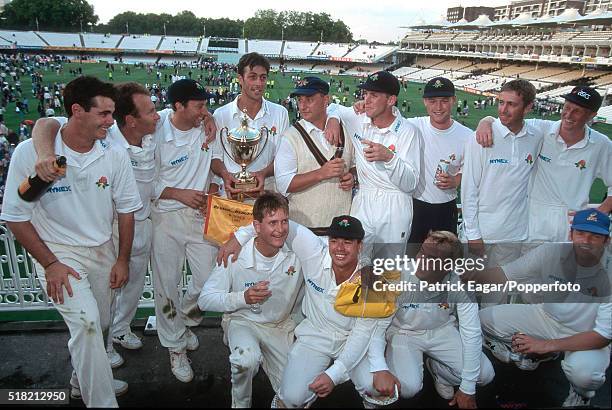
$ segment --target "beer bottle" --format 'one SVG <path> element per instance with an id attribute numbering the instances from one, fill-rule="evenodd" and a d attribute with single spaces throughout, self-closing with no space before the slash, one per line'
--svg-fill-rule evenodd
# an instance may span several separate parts
<path id="1" fill-rule="evenodd" d="M 48 182 L 44 181 L 37 175 L 33 175 L 24 180 L 18 187 L 18 194 L 20 198 L 27 202 L 31 202 L 38 199 L 54 181 Z M 55 163 L 56 171 L 65 175 L 66 159 L 63 155 L 56 159 Z"/>

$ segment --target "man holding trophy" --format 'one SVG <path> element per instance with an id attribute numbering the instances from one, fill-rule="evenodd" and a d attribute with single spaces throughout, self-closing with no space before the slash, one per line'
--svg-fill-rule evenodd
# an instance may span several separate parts
<path id="1" fill-rule="evenodd" d="M 288 111 L 280 105 L 270 102 L 263 98 L 270 67 L 269 60 L 255 52 L 242 55 L 237 67 L 237 76 L 241 89 L 241 94 L 232 102 L 217 109 L 213 115 L 219 131 L 219 136 L 216 140 L 213 152 L 212 169 L 214 173 L 222 178 L 225 191 L 230 198 L 253 201 L 263 191 L 265 186 L 269 189 L 273 187 L 272 179 L 265 183 L 266 178 L 274 174 L 273 162 L 278 144 L 278 139 L 289 126 Z M 238 142 L 257 139 L 255 133 L 259 133 L 259 143 L 250 150 L 246 145 L 241 149 Z"/>

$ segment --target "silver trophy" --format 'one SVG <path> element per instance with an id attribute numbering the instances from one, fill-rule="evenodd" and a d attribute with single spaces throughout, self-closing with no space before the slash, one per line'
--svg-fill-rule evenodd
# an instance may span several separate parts
<path id="1" fill-rule="evenodd" d="M 243 169 L 234 175 L 238 182 L 233 183 L 233 187 L 242 191 L 232 199 L 244 200 L 245 192 L 257 186 L 257 179 L 251 173 L 247 171 L 247 166 L 258 158 L 264 150 L 269 138 L 269 132 L 268 128 L 264 126 L 259 129 L 249 127 L 247 114 L 245 108 L 240 126 L 231 130 L 226 127 L 221 128 L 220 133 L 221 144 L 227 155 L 235 161 Z M 262 146 L 261 141 L 265 134 L 265 140 Z M 226 138 L 230 148 L 226 147 Z"/>

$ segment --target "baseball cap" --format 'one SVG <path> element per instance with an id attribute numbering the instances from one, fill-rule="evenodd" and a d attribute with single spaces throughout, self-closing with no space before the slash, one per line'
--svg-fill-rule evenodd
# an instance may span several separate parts
<path id="1" fill-rule="evenodd" d="M 610 234 L 610 217 L 597 209 L 585 209 L 577 212 L 574 216 L 571 228 L 575 230 L 589 232 L 597 234 L 606 235 L 606 236 Z"/>
<path id="2" fill-rule="evenodd" d="M 578 86 L 574 87 L 570 93 L 563 95 L 563 98 L 568 101 L 572 102 L 591 111 L 596 112 L 598 111 L 602 103 L 602 98 L 600 94 L 594 89 L 590 87 L 586 86 Z"/>
<path id="3" fill-rule="evenodd" d="M 209 100 L 213 95 L 207 92 L 203 86 L 194 80 L 188 79 L 182 79 L 173 83 L 169 86 L 167 94 L 168 100 L 171 104 L 179 101 L 200 100 Z"/>
<path id="4" fill-rule="evenodd" d="M 358 88 L 365 90 L 372 91 L 383 92 L 395 96 L 399 95 L 400 89 L 400 84 L 397 78 L 392 74 L 386 71 L 379 71 L 375 73 L 368 76 L 364 84 L 359 85 Z"/>
<path id="5" fill-rule="evenodd" d="M 347 215 L 342 215 L 333 218 L 332 222 L 327 231 L 327 235 L 332 238 L 354 239 L 363 240 L 365 232 L 361 223 L 357 218 Z"/>
<path id="6" fill-rule="evenodd" d="M 423 98 L 444 97 L 450 97 L 455 96 L 455 89 L 454 85 L 451 80 L 443 77 L 435 77 L 428 82 L 424 87 Z"/>
<path id="7" fill-rule="evenodd" d="M 300 84 L 291 92 L 290 96 L 293 97 L 299 95 L 310 96 L 316 93 L 321 93 L 325 95 L 329 94 L 329 87 L 328 83 L 317 77 L 309 76 L 304 78 Z"/>

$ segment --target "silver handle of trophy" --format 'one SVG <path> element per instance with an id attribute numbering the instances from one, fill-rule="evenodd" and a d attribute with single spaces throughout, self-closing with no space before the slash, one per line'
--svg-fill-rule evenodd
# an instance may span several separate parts
<path id="1" fill-rule="evenodd" d="M 220 129 L 219 134 L 220 141 L 223 149 L 228 156 L 228 157 L 233 158 L 233 157 L 228 150 L 225 145 L 225 138 L 226 137 L 229 135 L 229 131 L 227 127 L 224 127 Z M 224 136 L 224 130 L 225 132 L 225 137 Z"/>
<path id="2" fill-rule="evenodd" d="M 266 126 L 262 126 L 260 129 L 260 134 L 261 132 L 263 137 L 263 131 L 265 131 L 266 140 L 265 141 L 263 145 L 258 151 L 254 158 L 253 157 L 252 162 L 255 162 L 257 159 L 263 152 L 268 142 L 269 138 L 269 131 L 267 127 Z"/>

